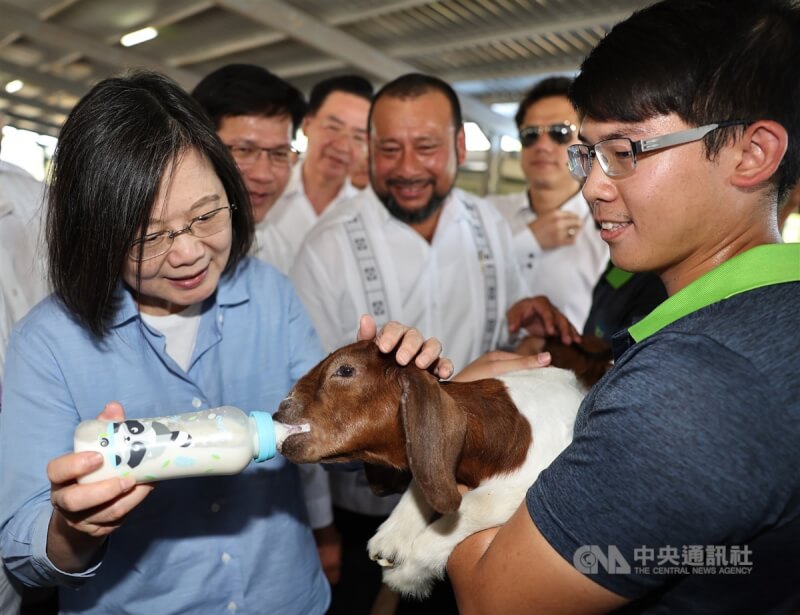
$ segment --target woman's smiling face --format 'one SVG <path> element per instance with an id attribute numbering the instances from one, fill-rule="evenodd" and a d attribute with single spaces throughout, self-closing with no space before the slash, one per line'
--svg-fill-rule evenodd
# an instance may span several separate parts
<path id="1" fill-rule="evenodd" d="M 223 211 L 216 215 L 224 215 L 229 222 L 222 231 L 207 237 L 197 237 L 188 232 L 176 236 L 166 254 L 140 262 L 128 258 L 123 269 L 122 278 L 133 291 L 140 310 L 146 314 L 163 315 L 181 311 L 189 306 L 203 301 L 212 295 L 227 264 L 231 249 L 232 231 L 229 212 Z M 223 186 L 209 161 L 194 150 L 187 150 L 174 165 L 169 165 L 162 178 L 147 233 L 165 230 L 181 230 L 194 219 L 213 210 L 230 205 Z M 141 280 L 137 282 L 137 269 L 141 268 Z"/>

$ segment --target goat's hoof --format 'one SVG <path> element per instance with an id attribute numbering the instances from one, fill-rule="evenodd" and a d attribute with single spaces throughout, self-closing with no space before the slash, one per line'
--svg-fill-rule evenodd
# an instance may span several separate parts
<path id="1" fill-rule="evenodd" d="M 380 566 L 384 568 L 394 568 L 395 566 L 394 561 L 381 557 L 373 557 L 372 559 Z"/>

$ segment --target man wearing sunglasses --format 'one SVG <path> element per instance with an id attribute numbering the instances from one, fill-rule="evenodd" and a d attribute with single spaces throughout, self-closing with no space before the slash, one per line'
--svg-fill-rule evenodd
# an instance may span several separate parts
<path id="1" fill-rule="evenodd" d="M 641 321 L 614 335 L 615 366 L 586 396 L 576 420 L 573 442 L 531 486 L 525 501 L 505 525 L 462 541 L 449 560 L 448 570 L 463 613 L 604 613 L 626 605 L 625 613 L 796 613 L 800 607 L 800 472 L 800 380 L 797 375 L 800 322 L 800 244 L 782 244 L 777 222 L 777 209 L 800 178 L 800 7 L 795 0 L 664 0 L 635 13 L 614 28 L 585 59 L 569 95 L 581 115 L 580 143 L 569 147 L 572 173 L 585 181 L 583 190 L 615 265 L 629 272 L 657 272 L 669 297 Z"/>
<path id="2" fill-rule="evenodd" d="M 571 322 L 578 330 L 582 330 L 591 306 L 593 287 L 603 272 L 608 260 L 608 248 L 599 236 L 587 204 L 580 192 L 581 183 L 571 176 L 567 163 L 566 146 L 577 143 L 578 116 L 566 96 L 572 80 L 566 77 L 552 77 L 540 81 L 524 96 L 515 117 L 522 146 L 520 161 L 527 184 L 527 191 L 489 198 L 506 218 L 512 229 L 515 255 L 531 290 L 534 295 L 545 295 Z"/>

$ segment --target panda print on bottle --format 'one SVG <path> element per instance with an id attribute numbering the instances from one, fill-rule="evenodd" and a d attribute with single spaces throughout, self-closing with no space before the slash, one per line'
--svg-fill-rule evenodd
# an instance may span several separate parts
<path id="1" fill-rule="evenodd" d="M 145 457 L 156 458 L 163 454 L 168 447 L 191 447 L 192 439 L 191 435 L 185 432 L 171 430 L 161 422 L 153 421 L 145 423 L 134 420 L 128 420 L 123 422 L 113 423 L 112 429 L 114 445 L 114 457 L 116 466 L 126 465 L 131 468 L 139 466 Z M 108 447 L 111 442 L 108 437 L 101 437 L 100 442 L 101 447 Z"/>

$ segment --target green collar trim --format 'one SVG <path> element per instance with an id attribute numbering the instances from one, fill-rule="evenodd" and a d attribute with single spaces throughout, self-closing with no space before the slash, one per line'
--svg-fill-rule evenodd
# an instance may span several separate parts
<path id="1" fill-rule="evenodd" d="M 633 277 L 634 273 L 623 270 L 615 266 L 612 266 L 605 275 L 606 281 L 611 285 L 614 290 L 617 290 L 623 286 Z"/>
<path id="2" fill-rule="evenodd" d="M 628 332 L 635 342 L 639 342 L 679 319 L 702 308 L 747 291 L 771 285 L 800 281 L 800 244 L 771 244 L 755 247 L 721 264 L 696 280 L 665 301 L 646 317 L 629 328 Z"/>

